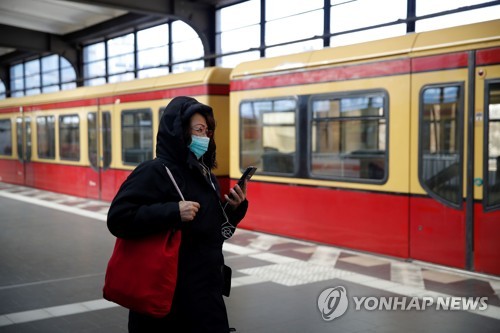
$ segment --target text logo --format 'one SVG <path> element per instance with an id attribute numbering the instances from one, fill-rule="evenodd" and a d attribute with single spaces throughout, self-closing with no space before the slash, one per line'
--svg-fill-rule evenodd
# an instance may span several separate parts
<path id="1" fill-rule="evenodd" d="M 348 301 L 346 289 L 342 286 L 338 286 L 331 288 L 326 289 L 318 296 L 318 307 L 321 313 L 323 320 L 330 321 L 341 316 L 346 312 L 348 305 Z"/>

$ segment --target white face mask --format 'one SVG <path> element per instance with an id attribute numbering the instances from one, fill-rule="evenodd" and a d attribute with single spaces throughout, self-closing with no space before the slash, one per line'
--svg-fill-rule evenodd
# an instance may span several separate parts
<path id="1" fill-rule="evenodd" d="M 210 140 L 210 138 L 208 137 L 204 137 L 193 135 L 192 136 L 192 141 L 190 145 L 189 144 L 189 149 L 196 155 L 197 159 L 198 159 L 207 152 Z"/>

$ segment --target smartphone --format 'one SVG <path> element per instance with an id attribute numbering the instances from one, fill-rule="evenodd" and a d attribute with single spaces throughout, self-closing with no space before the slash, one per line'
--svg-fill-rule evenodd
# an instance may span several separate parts
<path id="1" fill-rule="evenodd" d="M 249 168 L 248 166 L 239 180 L 238 181 L 237 183 L 241 188 L 244 184 L 245 180 L 250 180 L 250 179 L 254 174 L 256 172 L 257 168 L 253 166 L 249 166 Z"/>

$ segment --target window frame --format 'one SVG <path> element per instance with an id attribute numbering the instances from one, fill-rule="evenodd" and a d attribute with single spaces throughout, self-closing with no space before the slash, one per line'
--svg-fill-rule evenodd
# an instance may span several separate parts
<path id="1" fill-rule="evenodd" d="M 239 132 L 240 136 L 239 145 L 239 168 L 242 173 L 249 165 L 243 166 L 241 165 L 242 161 L 243 142 L 242 138 L 243 128 L 243 123 L 241 120 L 242 105 L 245 103 L 268 102 L 284 101 L 286 100 L 295 102 L 295 115 L 294 119 L 295 137 L 295 149 L 293 159 L 294 167 L 292 172 L 288 173 L 282 172 L 264 171 L 263 168 L 258 168 L 255 174 L 259 175 L 263 175 L 283 177 L 296 177 L 300 168 L 300 136 L 299 138 L 300 101 L 298 96 L 290 95 L 286 96 L 282 96 L 266 98 L 257 98 L 247 99 L 240 101 L 238 114 L 239 120 Z"/>
<path id="2" fill-rule="evenodd" d="M 459 87 L 460 91 L 460 95 L 457 102 L 459 106 L 457 112 L 457 133 L 464 133 L 465 119 L 464 120 L 465 108 L 465 82 L 461 81 L 454 81 L 452 82 L 447 82 L 427 84 L 423 85 L 420 89 L 418 97 L 418 149 L 417 164 L 418 180 L 420 185 L 426 192 L 426 194 L 435 200 L 449 207 L 456 209 L 462 209 L 464 198 L 463 188 L 464 182 L 464 178 L 463 174 L 464 170 L 464 146 L 465 144 L 463 135 L 458 135 L 461 139 L 458 143 L 457 152 L 459 155 L 459 167 L 458 174 L 460 178 L 458 186 L 461 192 L 460 193 L 459 202 L 455 203 L 435 193 L 426 183 L 422 177 L 423 173 L 422 169 L 423 165 L 423 137 L 422 133 L 423 127 L 423 106 L 424 108 L 423 97 L 424 91 L 428 89 L 436 88 Z"/>
<path id="3" fill-rule="evenodd" d="M 153 110 L 150 108 L 140 108 L 136 109 L 130 109 L 122 110 L 120 114 L 120 119 L 121 151 L 121 162 L 125 165 L 136 166 L 142 162 L 152 159 L 154 155 L 154 148 L 153 125 Z M 124 141 L 125 138 L 124 133 L 124 117 L 129 114 L 134 114 L 137 113 L 144 113 L 149 114 L 151 122 L 150 128 L 151 140 L 151 156 L 146 155 L 144 160 L 140 162 L 129 162 L 125 160 L 125 156 Z M 139 128 L 145 127 L 147 126 L 139 126 Z M 131 125 L 126 127 L 132 127 Z M 132 126 L 135 128 L 137 126 Z"/>
<path id="4" fill-rule="evenodd" d="M 54 160 L 56 159 L 56 142 L 55 138 L 56 134 L 56 119 L 55 115 L 45 115 L 41 116 L 37 116 L 35 120 L 36 124 L 37 149 L 37 156 L 39 159 Z M 48 138 L 47 138 L 49 145 L 48 144 L 49 150 L 52 148 L 53 154 L 48 154 L 40 155 L 40 137 L 39 124 L 38 120 L 45 117 L 45 126 L 48 127 L 47 134 Z M 52 131 L 50 131 L 50 124 L 49 120 L 52 119 Z"/>
<path id="5" fill-rule="evenodd" d="M 307 137 L 306 141 L 307 147 L 307 175 L 309 179 L 327 180 L 347 183 L 383 185 L 388 182 L 390 171 L 389 159 L 390 153 L 390 139 L 389 135 L 390 129 L 390 121 L 389 117 L 390 111 L 390 95 L 386 89 L 380 88 L 379 89 L 363 90 L 349 91 L 311 95 L 308 100 L 307 105 Z M 384 113 L 382 117 L 371 116 L 343 117 L 338 117 L 338 122 L 344 122 L 346 117 L 355 120 L 362 120 L 368 118 L 376 118 L 385 120 L 385 142 L 386 144 L 384 158 L 385 167 L 384 172 L 384 177 L 380 179 L 346 177 L 319 175 L 312 172 L 312 147 L 313 116 L 312 107 L 314 101 L 327 99 L 332 100 L 347 98 L 365 97 L 368 95 L 384 97 L 383 106 Z"/>
<path id="6" fill-rule="evenodd" d="M 488 192 L 489 184 L 489 172 L 488 168 L 489 160 L 489 151 L 488 147 L 489 143 L 489 127 L 490 121 L 489 116 L 490 94 L 489 95 L 491 86 L 496 85 L 500 85 L 500 79 L 492 79 L 488 80 L 485 80 L 484 89 L 484 115 L 483 148 L 483 198 L 482 202 L 484 211 L 489 212 L 493 211 L 500 210 L 500 202 L 491 204 L 489 204 L 489 190 Z M 497 169 L 497 173 L 500 173 L 500 170 Z M 500 123 L 500 120 L 494 120 L 497 121 Z"/>
<path id="7" fill-rule="evenodd" d="M 12 120 L 9 118 L 3 118 L 5 119 L 0 119 L 0 123 L 4 122 L 9 124 L 10 138 L 10 154 L 4 154 L 4 152 L 2 151 L 0 151 L 0 156 L 8 157 L 12 157 L 13 155 L 13 131 Z M 8 145 L 4 146 L 7 147 L 7 146 Z M 6 143 L 8 143 L 7 141 Z"/>

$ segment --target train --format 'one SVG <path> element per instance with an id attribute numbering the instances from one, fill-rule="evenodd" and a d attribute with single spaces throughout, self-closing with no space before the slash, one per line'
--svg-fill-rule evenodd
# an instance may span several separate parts
<path id="1" fill-rule="evenodd" d="M 69 91 L 0 101 L 0 181 L 20 184 L 102 200 L 110 200 L 127 174 L 140 162 L 154 157 L 155 130 L 163 107 L 176 95 L 190 95 L 214 107 L 217 123 L 218 168 L 215 172 L 226 190 L 234 184 L 248 165 L 258 168 L 249 185 L 248 198 L 251 204 L 242 228 L 405 259 L 421 261 L 493 275 L 500 274 L 500 20 L 485 22 L 361 43 L 244 62 L 231 69 L 214 67 L 193 72 L 95 87 L 82 87 Z"/>

